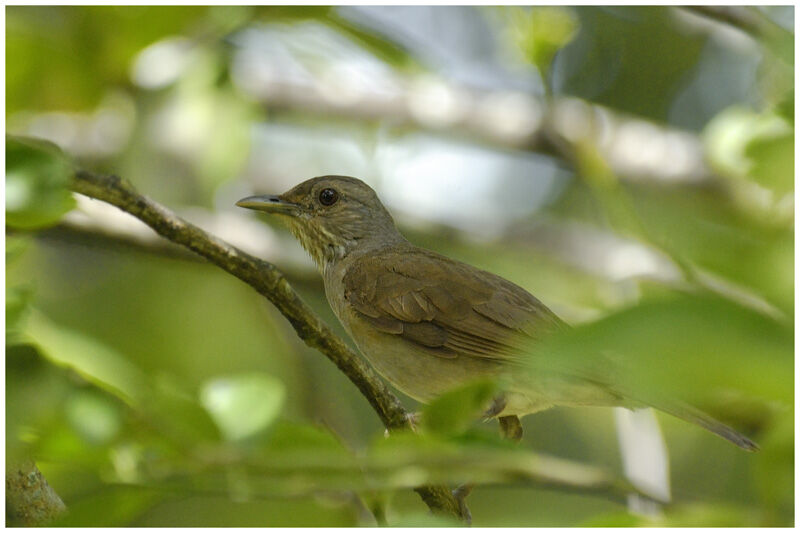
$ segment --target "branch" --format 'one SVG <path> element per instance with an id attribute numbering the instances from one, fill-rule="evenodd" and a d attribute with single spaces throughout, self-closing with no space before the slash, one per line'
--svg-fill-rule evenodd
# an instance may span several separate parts
<path id="1" fill-rule="evenodd" d="M 8 465 L 6 476 L 6 516 L 10 525 L 35 526 L 46 524 L 66 511 L 66 507 L 60 497 L 49 485 L 33 461 L 27 460 L 15 465 Z"/>
<path id="2" fill-rule="evenodd" d="M 692 6 L 681 6 L 682 9 L 692 12 L 698 15 L 718 21 L 718 22 L 732 26 L 756 38 L 763 37 L 769 25 L 769 21 L 752 9 L 741 6 L 726 6 L 694 5 Z"/>
<path id="3" fill-rule="evenodd" d="M 397 398 L 369 366 L 324 324 L 293 290 L 280 271 L 273 265 L 241 250 L 183 220 L 161 205 L 137 193 L 131 184 L 119 177 L 102 175 L 80 170 L 75 173 L 72 188 L 75 192 L 109 203 L 143 221 L 160 235 L 173 242 L 189 249 L 248 284 L 265 297 L 287 318 L 301 339 L 307 344 L 323 353 L 352 381 L 375 410 L 387 429 L 392 430 L 411 429 L 408 414 Z M 464 519 L 458 503 L 446 486 L 422 486 L 414 489 L 433 512 L 452 515 Z"/>

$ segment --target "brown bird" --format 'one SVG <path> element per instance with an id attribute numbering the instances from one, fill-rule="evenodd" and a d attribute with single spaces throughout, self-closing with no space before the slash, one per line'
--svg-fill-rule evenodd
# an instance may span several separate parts
<path id="1" fill-rule="evenodd" d="M 354 177 L 324 176 L 305 181 L 280 196 L 254 196 L 240 200 L 236 205 L 278 215 L 313 258 L 322 273 L 328 303 L 365 357 L 383 377 L 402 392 L 425 404 L 447 390 L 481 377 L 498 377 L 504 390 L 486 414 L 498 417 L 505 433 L 512 438 L 522 437 L 518 417 L 556 406 L 593 406 L 654 407 L 703 427 L 747 450 L 758 449 L 751 440 L 697 409 L 681 402 L 632 393 L 633 388 L 614 382 L 611 372 L 597 374 L 595 363 L 591 372 L 569 366 L 544 365 L 541 373 L 530 370 L 531 351 L 538 339 L 568 326 L 534 296 L 518 286 L 498 276 L 409 243 L 397 230 L 392 217 L 370 187 Z"/>

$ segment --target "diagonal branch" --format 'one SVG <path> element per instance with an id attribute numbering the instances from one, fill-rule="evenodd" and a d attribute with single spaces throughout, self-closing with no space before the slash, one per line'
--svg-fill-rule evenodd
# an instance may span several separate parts
<path id="1" fill-rule="evenodd" d="M 64 513 L 67 509 L 60 497 L 49 485 L 46 480 L 33 461 L 29 460 L 8 463 L 6 471 L 6 518 L 11 526 L 40 526 L 46 524 Z"/>
<path id="2" fill-rule="evenodd" d="M 690 5 L 688 6 L 679 6 L 683 9 L 730 26 L 737 28 L 755 38 L 760 38 L 767 32 L 771 22 L 753 8 L 749 8 L 745 6 L 725 6 L 703 5 Z"/>
<path id="3" fill-rule="evenodd" d="M 356 386 L 370 403 L 388 430 L 410 429 L 408 414 L 394 394 L 367 364 L 324 324 L 293 290 L 281 272 L 272 264 L 257 258 L 183 220 L 161 205 L 139 194 L 130 183 L 116 176 L 107 176 L 80 170 L 75 173 L 71 188 L 80 194 L 109 203 L 143 221 L 160 235 L 193 251 L 248 284 L 274 304 L 289 321 L 301 339 L 308 345 L 317 349 L 333 362 Z M 452 515 L 464 520 L 459 504 L 446 486 L 417 486 L 416 491 L 433 512 Z"/>

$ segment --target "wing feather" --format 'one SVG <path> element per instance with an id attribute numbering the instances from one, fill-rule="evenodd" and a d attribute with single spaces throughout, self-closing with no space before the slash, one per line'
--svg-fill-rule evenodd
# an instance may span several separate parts
<path id="1" fill-rule="evenodd" d="M 542 303 L 521 288 L 495 275 L 422 249 L 411 249 L 403 253 L 385 252 L 363 260 L 350 267 L 343 278 L 345 298 L 352 308 L 381 331 L 399 336 L 436 356 L 451 358 L 460 355 L 502 361 L 518 361 L 530 347 L 530 341 L 561 327 L 563 323 Z"/>

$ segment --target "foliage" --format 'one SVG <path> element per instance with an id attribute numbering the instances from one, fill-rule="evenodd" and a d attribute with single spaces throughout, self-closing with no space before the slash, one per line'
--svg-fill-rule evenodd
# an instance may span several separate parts
<path id="1" fill-rule="evenodd" d="M 793 523 L 794 154 L 793 34 L 766 19 L 778 16 L 771 7 L 749 11 L 765 30 L 750 36 L 727 26 L 721 34 L 673 7 L 430 8 L 414 27 L 425 35 L 427 15 L 446 14 L 430 43 L 420 46 L 389 22 L 410 12 L 348 7 L 174 7 L 14 6 L 7 8 L 6 265 L 6 460 L 32 456 L 70 510 L 55 526 L 346 526 L 365 525 L 444 526 L 448 519 L 429 516 L 409 488 L 424 482 L 481 483 L 470 498 L 475 525 L 654 526 L 784 526 Z M 476 71 L 486 87 L 497 87 L 507 69 L 547 80 L 554 97 L 571 96 L 607 106 L 603 113 L 634 114 L 695 137 L 708 165 L 708 181 L 692 183 L 620 178 L 598 145 L 575 143 L 549 163 L 560 180 L 532 216 L 504 219 L 500 238 L 471 238 L 464 229 L 433 226 L 414 205 L 418 219 L 397 216 L 412 241 L 505 276 L 528 289 L 577 326 L 536 346 L 531 372 L 570 372 L 600 380 L 614 359 L 621 383 L 645 395 L 668 390 L 756 439 L 762 451 L 751 455 L 670 416 L 660 418 L 669 444 L 675 502 L 657 519 L 627 513 L 612 420 L 605 409 L 557 409 L 525 418 L 525 439 L 519 448 L 498 438 L 494 424 L 479 421 L 498 384 L 472 382 L 421 408 L 418 434 L 386 435 L 366 402 L 344 377 L 298 340 L 281 315 L 240 282 L 202 263 L 109 243 L 111 239 L 62 223 L 76 204 L 67 187 L 74 167 L 86 166 L 124 175 L 144 191 L 192 217 L 202 207 L 221 215 L 253 186 L 273 192 L 298 182 L 297 168 L 344 174 L 357 167 L 373 172 L 401 146 L 445 145 L 414 130 L 425 125 L 368 117 L 319 115 L 312 101 L 285 109 L 242 88 L 242 31 L 256 29 L 279 35 L 261 55 L 285 61 L 280 71 L 250 66 L 264 80 L 281 73 L 318 80 L 320 102 L 394 88 L 365 82 L 378 71 L 392 80 L 423 74 L 472 89 Z M 277 262 L 304 297 L 332 326 L 335 322 L 317 277 L 288 257 L 293 249 L 269 234 L 288 254 Z M 532 195 L 500 167 L 491 167 L 492 188 L 459 208 L 470 213 L 480 203 L 509 204 Z M 133 74 L 151 54 L 167 53 L 160 85 L 142 86 Z M 474 169 L 461 167 L 451 189 L 466 189 Z M 543 227 L 560 227 L 558 239 L 541 238 Z M 522 149 L 485 147 L 498 157 Z M 532 87 L 524 77 L 508 91 Z M 449 92 L 433 102 L 444 110 Z M 564 246 L 572 232 L 584 237 Z M 648 157 L 647 143 L 635 156 Z"/>
<path id="2" fill-rule="evenodd" d="M 6 137 L 6 224 L 15 228 L 36 228 L 54 224 L 75 205 L 67 187 L 71 174 L 71 167 L 56 145 L 38 140 L 13 137 Z"/>

